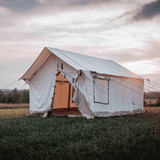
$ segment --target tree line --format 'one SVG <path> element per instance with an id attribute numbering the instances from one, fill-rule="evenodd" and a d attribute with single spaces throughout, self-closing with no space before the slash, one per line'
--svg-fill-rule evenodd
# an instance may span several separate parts
<path id="1" fill-rule="evenodd" d="M 158 99 L 160 96 L 160 92 L 156 91 L 151 91 L 149 92 L 144 92 L 144 99 Z"/>
<path id="2" fill-rule="evenodd" d="M 15 87 L 15 89 L 8 93 L 5 92 L 0 90 L 0 103 L 29 103 L 29 90 L 17 90 Z M 151 91 L 149 92 L 144 92 L 144 99 L 158 99 L 160 102 L 160 92 L 155 91 Z"/>
<path id="3" fill-rule="evenodd" d="M 160 92 L 156 91 L 152 91 L 148 92 L 144 92 L 144 99 L 155 99 L 156 101 L 156 103 L 154 104 L 148 104 L 148 106 L 160 106 Z M 146 105 L 146 103 L 144 100 L 144 105 Z"/>
<path id="4" fill-rule="evenodd" d="M 0 90 L 0 103 L 29 103 L 29 90 L 18 90 L 15 88 L 14 90 L 9 93 L 5 93 L 5 92 Z"/>

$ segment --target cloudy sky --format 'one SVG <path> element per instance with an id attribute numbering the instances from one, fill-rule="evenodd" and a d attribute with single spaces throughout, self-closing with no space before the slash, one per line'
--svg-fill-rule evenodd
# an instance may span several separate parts
<path id="1" fill-rule="evenodd" d="M 145 78 L 147 78 L 160 84 L 160 0 L 84 0 L 6 0 L 0 0 L 0 88 L 2 88 L 8 84 L 20 78 L 35 60 L 45 46 L 67 50 L 84 54 L 101 58 L 110 59 L 118 63 Z M 10 86 L 7 88 L 21 88 L 25 82 L 21 81 Z"/>

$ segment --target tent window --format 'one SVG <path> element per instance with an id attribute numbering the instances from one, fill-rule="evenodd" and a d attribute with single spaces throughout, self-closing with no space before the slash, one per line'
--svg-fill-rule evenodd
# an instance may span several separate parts
<path id="1" fill-rule="evenodd" d="M 109 80 L 99 79 L 94 79 L 93 85 L 94 91 L 94 103 L 107 104 L 105 105 L 109 104 Z"/>

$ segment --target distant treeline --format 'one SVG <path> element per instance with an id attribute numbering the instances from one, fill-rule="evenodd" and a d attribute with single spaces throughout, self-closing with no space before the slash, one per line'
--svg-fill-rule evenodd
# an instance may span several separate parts
<path id="1" fill-rule="evenodd" d="M 0 89 L 0 103 L 29 103 L 29 90 L 17 90 L 15 87 L 15 89 L 11 91 L 9 90 L 1 91 Z M 152 91 L 148 92 L 144 92 L 144 99 L 160 99 L 160 92 L 155 91 Z"/>
<path id="2" fill-rule="evenodd" d="M 9 93 L 7 93 L 3 91 L 0 90 L 0 103 L 29 103 L 29 90 L 18 90 L 15 88 L 14 90 Z"/>
<path id="3" fill-rule="evenodd" d="M 158 99 L 160 96 L 160 92 L 155 91 L 152 91 L 148 92 L 144 92 L 144 98 L 147 99 Z"/>

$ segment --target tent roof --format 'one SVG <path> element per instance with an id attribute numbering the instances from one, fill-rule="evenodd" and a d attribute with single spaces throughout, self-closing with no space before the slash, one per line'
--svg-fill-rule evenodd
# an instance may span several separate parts
<path id="1" fill-rule="evenodd" d="M 127 77 L 132 78 L 136 78 L 143 79 L 143 78 L 139 76 L 111 60 L 102 59 L 85 55 L 68 51 L 57 49 L 55 48 L 45 47 L 39 56 L 33 64 L 29 69 L 21 78 L 22 79 L 30 79 L 32 76 L 40 67 L 46 60 L 50 55 L 50 54 L 54 54 L 55 55 L 62 60 L 74 68 L 78 70 L 84 70 L 89 71 L 96 72 L 100 74 L 105 74 L 109 75 Z"/>

